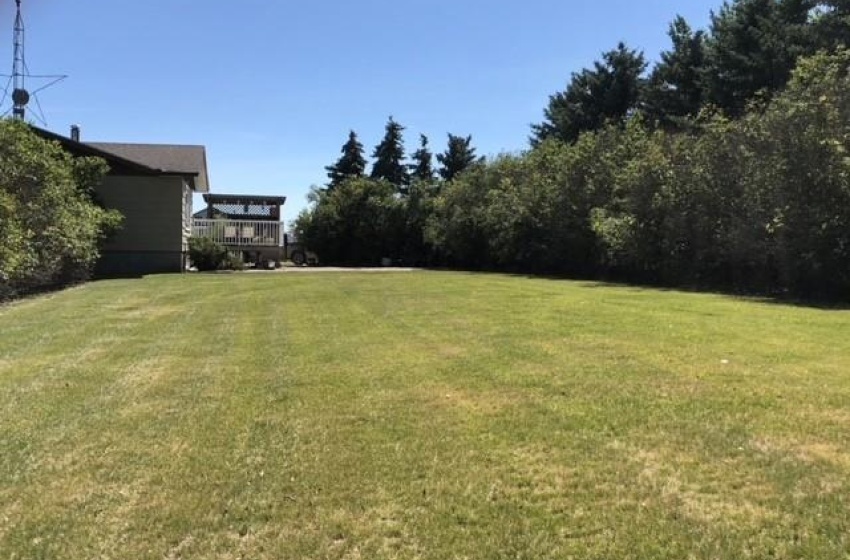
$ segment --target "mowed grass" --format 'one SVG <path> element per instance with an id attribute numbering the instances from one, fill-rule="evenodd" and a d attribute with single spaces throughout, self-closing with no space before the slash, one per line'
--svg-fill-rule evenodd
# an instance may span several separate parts
<path id="1" fill-rule="evenodd" d="M 418 272 L 378 274 L 357 273 L 194 275 L 102 282 L 0 308 L 0 558 L 251 558 L 847 558 L 850 539 L 850 312 L 776 305 L 727 297 L 495 275 Z"/>

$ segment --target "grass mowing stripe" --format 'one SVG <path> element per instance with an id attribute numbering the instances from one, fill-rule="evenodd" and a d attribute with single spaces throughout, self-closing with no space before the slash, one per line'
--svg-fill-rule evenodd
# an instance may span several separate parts
<path id="1" fill-rule="evenodd" d="M 223 275 L 171 276 L 104 282 L 0 308 L 0 534 L 0 557 L 207 558 L 609 558 L 842 557 L 850 547 L 846 514 L 850 476 L 850 314 L 720 296 L 495 275 L 428 272 L 399 274 Z"/>

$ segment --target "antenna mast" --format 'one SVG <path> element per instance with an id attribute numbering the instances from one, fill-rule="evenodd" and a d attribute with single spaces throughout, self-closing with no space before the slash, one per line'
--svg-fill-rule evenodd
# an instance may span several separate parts
<path id="1" fill-rule="evenodd" d="M 12 99 L 14 104 L 12 112 L 15 119 L 24 120 L 26 111 L 26 107 L 30 99 L 30 93 L 26 90 L 25 75 L 26 71 L 25 52 L 25 29 L 21 11 L 21 0 L 15 0 L 17 8 L 14 30 L 14 55 L 12 75 L 13 85 Z"/>
<path id="2" fill-rule="evenodd" d="M 14 47 L 12 75 L 0 75 L 8 80 L 6 87 L 2 92 L 2 98 L 0 98 L 0 111 L 9 95 L 11 85 L 11 93 L 12 107 L 1 114 L 0 117 L 6 116 L 11 112 L 14 119 L 25 121 L 27 114 L 27 107 L 31 100 L 35 100 L 37 111 L 31 112 L 42 124 L 47 125 L 44 116 L 37 94 L 42 91 L 65 79 L 68 76 L 60 75 L 32 75 L 27 65 L 25 53 L 25 27 L 21 8 L 22 0 L 15 0 L 16 8 L 16 15 L 14 27 Z M 27 89 L 27 79 L 46 81 L 47 83 L 32 91 Z"/>

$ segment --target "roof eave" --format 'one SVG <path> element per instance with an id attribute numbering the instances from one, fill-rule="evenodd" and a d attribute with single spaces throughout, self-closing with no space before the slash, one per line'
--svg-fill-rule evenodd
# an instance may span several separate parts
<path id="1" fill-rule="evenodd" d="M 116 155 L 94 147 L 38 127 L 33 125 L 29 125 L 34 132 L 46 139 L 57 142 L 69 151 L 89 157 L 99 157 L 109 162 L 113 162 L 144 175 L 163 175 L 162 170 L 152 168 L 131 160 Z"/>

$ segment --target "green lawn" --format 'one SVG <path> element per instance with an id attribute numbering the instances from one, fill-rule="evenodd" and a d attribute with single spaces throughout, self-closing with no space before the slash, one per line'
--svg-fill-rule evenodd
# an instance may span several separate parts
<path id="1" fill-rule="evenodd" d="M 102 282 L 0 308 L 0 558 L 167 558 L 429 558 L 848 558 L 850 534 L 850 311 L 817 310 L 715 296 L 495 275 L 407 273 L 185 275 Z"/>

